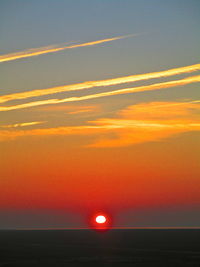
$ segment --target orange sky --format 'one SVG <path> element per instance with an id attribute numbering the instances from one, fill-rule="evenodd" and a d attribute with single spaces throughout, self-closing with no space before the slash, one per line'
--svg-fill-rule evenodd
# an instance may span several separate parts
<path id="1" fill-rule="evenodd" d="M 37 208 L 56 208 L 77 210 L 103 208 L 120 210 L 124 208 L 143 206 L 153 206 L 158 207 L 172 205 L 195 205 L 199 203 L 199 189 L 200 183 L 198 178 L 200 173 L 198 167 L 199 162 L 197 145 L 195 141 L 191 142 L 190 138 L 196 138 L 196 134 L 184 134 L 181 138 L 176 136 L 165 143 L 151 143 L 147 145 L 137 145 L 131 148 L 102 148 L 98 149 L 92 148 L 85 149 L 75 148 L 71 145 L 63 137 L 56 141 L 54 137 L 43 138 L 39 139 L 35 138 L 16 141 L 6 144 L 6 150 L 3 146 L 3 158 L 1 161 L 1 167 L 2 177 L 7 177 L 1 181 L 2 186 L 1 195 L 1 208 L 26 208 L 30 209 Z M 70 141 L 80 142 L 77 137 Z M 9 163 L 5 160 L 9 154 Z M 38 148 L 40 152 L 38 155 Z"/>
<path id="2" fill-rule="evenodd" d="M 73 212 L 85 218 L 95 210 L 108 210 L 117 216 L 125 211 L 132 212 L 142 209 L 159 209 L 167 213 L 167 209 L 178 207 L 184 211 L 200 208 L 200 137 L 200 103 L 199 84 L 200 80 L 199 47 L 199 14 L 196 1 L 183 1 L 181 8 L 178 1 L 164 1 L 158 5 L 155 1 L 117 1 L 84 1 L 84 5 L 75 1 L 56 1 L 50 4 L 45 1 L 32 1 L 16 6 L 10 1 L 3 4 L 4 13 L 0 15 L 2 41 L 1 45 L 0 64 L 1 79 L 0 87 L 0 229 L 2 211 L 17 212 L 21 210 L 40 212 L 47 210 L 68 213 Z M 187 220 L 181 220 L 182 216 L 176 225 L 187 225 Z M 191 219 L 191 225 L 196 223 L 196 214 Z M 147 226 L 151 221 L 146 214 Z M 134 227 L 133 220 L 127 224 Z"/>

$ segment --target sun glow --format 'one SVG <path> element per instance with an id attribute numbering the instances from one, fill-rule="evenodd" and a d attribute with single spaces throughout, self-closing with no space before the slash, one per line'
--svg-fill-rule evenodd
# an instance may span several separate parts
<path id="1" fill-rule="evenodd" d="M 106 217 L 104 215 L 100 215 L 95 218 L 95 219 L 98 224 L 102 224 L 106 222 Z"/>

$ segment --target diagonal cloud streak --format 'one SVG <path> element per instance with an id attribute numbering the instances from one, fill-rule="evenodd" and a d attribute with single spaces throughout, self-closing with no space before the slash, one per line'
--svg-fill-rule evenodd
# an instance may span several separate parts
<path id="1" fill-rule="evenodd" d="M 0 63 L 2 62 L 11 61 L 23 58 L 27 58 L 44 54 L 52 53 L 57 52 L 68 49 L 72 49 L 76 48 L 81 47 L 91 46 L 99 44 L 113 41 L 126 38 L 131 37 L 138 35 L 139 34 L 134 34 L 130 35 L 121 36 L 110 38 L 94 41 L 84 43 L 76 44 L 65 46 L 60 47 L 50 46 L 33 49 L 29 49 L 24 51 L 2 55 L 0 57 Z"/>
<path id="2" fill-rule="evenodd" d="M 25 99 L 33 97 L 37 97 L 64 92 L 74 91 L 88 89 L 97 87 L 101 87 L 110 86 L 128 83 L 139 81 L 152 79 L 172 76 L 175 75 L 179 75 L 181 74 L 194 72 L 200 70 L 200 64 L 196 64 L 192 65 L 183 67 L 175 68 L 163 71 L 142 74 L 127 76 L 116 78 L 104 80 L 91 81 L 87 81 L 82 83 L 68 85 L 55 87 L 51 88 L 41 89 L 25 92 L 16 93 L 7 95 L 0 96 L 0 103 L 4 103 L 13 100 Z"/>
<path id="3" fill-rule="evenodd" d="M 0 111 L 7 111 L 20 109 L 27 108 L 44 105 L 51 104 L 57 104 L 69 102 L 74 102 L 93 99 L 103 97 L 131 93 L 147 91 L 152 91 L 157 90 L 174 87 L 181 86 L 193 83 L 200 82 L 200 75 L 196 75 L 198 76 L 194 76 L 178 80 L 175 80 L 167 82 L 153 84 L 151 85 L 128 88 L 127 88 L 100 93 L 83 96 L 77 97 L 72 97 L 61 99 L 55 99 L 36 101 L 23 104 L 16 105 L 10 106 L 0 106 Z"/>

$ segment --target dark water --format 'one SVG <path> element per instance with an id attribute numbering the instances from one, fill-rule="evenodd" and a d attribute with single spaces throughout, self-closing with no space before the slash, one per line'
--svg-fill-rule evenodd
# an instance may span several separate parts
<path id="1" fill-rule="evenodd" d="M 161 230 L 139 229 L 131 230 L 110 230 L 106 232 L 98 232 L 91 230 L 56 230 L 4 231 L 0 231 L 0 267 L 4 267 L 45 266 L 100 266 L 171 266 L 177 267 L 194 266 L 200 266 L 200 230 Z"/>

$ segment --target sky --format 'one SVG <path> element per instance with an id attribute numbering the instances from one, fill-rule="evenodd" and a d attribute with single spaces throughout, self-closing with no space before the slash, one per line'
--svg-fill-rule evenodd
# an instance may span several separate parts
<path id="1" fill-rule="evenodd" d="M 200 37 L 199 24 L 200 1 L 172 0 L 167 1 L 153 0 L 84 0 L 42 0 L 1 0 L 0 5 L 0 138 L 0 228 L 61 228 L 88 227 L 88 218 L 97 212 L 104 212 L 113 218 L 113 227 L 200 227 L 200 147 L 200 95 L 199 91 L 200 73 L 199 50 Z"/>

